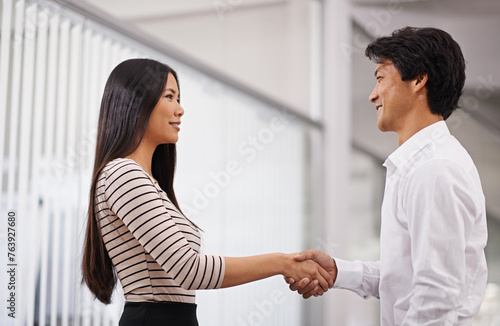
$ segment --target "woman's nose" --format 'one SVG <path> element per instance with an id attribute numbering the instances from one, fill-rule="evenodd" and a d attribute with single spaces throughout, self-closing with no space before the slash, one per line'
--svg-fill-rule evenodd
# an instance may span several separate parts
<path id="1" fill-rule="evenodd" d="M 180 105 L 179 104 L 179 109 L 177 111 L 177 115 L 180 117 L 184 115 L 184 110 L 182 106 Z"/>

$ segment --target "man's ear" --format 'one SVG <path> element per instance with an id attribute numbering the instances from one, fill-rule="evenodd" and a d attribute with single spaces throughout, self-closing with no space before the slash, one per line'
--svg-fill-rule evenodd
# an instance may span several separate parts
<path id="1" fill-rule="evenodd" d="M 412 83 L 414 87 L 417 92 L 424 88 L 426 84 L 428 79 L 428 75 L 425 73 L 421 73 L 417 75 L 417 76 L 413 81 L 413 83 Z"/>

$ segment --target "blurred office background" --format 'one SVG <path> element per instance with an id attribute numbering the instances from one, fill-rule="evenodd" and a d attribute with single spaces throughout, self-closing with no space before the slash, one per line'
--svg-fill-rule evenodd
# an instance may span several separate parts
<path id="1" fill-rule="evenodd" d="M 229 256 L 240 256 L 271 252 L 293 252 L 315 247 L 339 258 L 373 260 L 378 259 L 378 237 L 385 171 L 381 164 L 397 146 L 396 134 L 381 134 L 376 127 L 376 113 L 368 98 L 374 84 L 373 73 L 375 65 L 364 57 L 364 47 L 375 38 L 405 26 L 434 26 L 447 30 L 461 45 L 468 64 L 466 85 L 459 110 L 448 119 L 449 129 L 469 151 L 479 169 L 487 202 L 489 241 L 486 251 L 489 268 L 488 290 L 474 325 L 500 325 L 500 3 L 496 0 L 445 0 L 437 1 L 369 0 L 86 0 L 2 0 L 0 6 L 1 45 L 0 54 L 0 190 L 2 266 L 7 267 L 7 212 L 16 213 L 16 319 L 9 318 L 4 304 L 0 316 L 0 325 L 116 325 L 124 302 L 119 284 L 112 305 L 105 306 L 93 300 L 87 289 L 80 284 L 80 259 L 100 97 L 108 74 L 118 62 L 135 57 L 152 57 L 168 64 L 178 71 L 184 109 L 178 151 L 176 189 L 183 211 L 204 229 L 204 251 Z M 282 278 L 276 277 L 239 287 L 214 291 L 197 291 L 200 325 L 314 325 L 379 325 L 377 299 L 364 300 L 347 291 L 332 290 L 320 298 L 305 300 L 289 290 Z M 0 273 L 0 302 L 6 302 L 8 274 Z"/>

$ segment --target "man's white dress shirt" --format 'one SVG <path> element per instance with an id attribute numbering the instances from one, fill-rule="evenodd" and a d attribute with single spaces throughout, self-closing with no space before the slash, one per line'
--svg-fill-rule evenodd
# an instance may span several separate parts
<path id="1" fill-rule="evenodd" d="M 381 312 L 381 325 L 470 325 L 481 304 L 487 280 L 487 267 L 484 252 L 487 240 L 485 201 L 476 167 L 468 153 L 450 133 L 444 121 L 440 121 L 421 130 L 404 143 L 388 157 L 384 164 L 387 169 L 386 183 L 381 218 L 381 245 L 380 262 L 345 261 L 335 258 L 339 272 L 334 287 L 350 289 L 365 298 L 372 296 L 380 298 Z"/>

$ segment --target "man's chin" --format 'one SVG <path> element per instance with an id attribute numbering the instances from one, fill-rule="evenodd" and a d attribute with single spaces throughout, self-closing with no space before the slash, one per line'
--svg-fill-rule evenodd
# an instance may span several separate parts
<path id="1" fill-rule="evenodd" d="M 385 125 L 379 120 L 377 124 L 377 128 L 381 131 L 383 132 L 387 132 L 388 131 Z"/>

